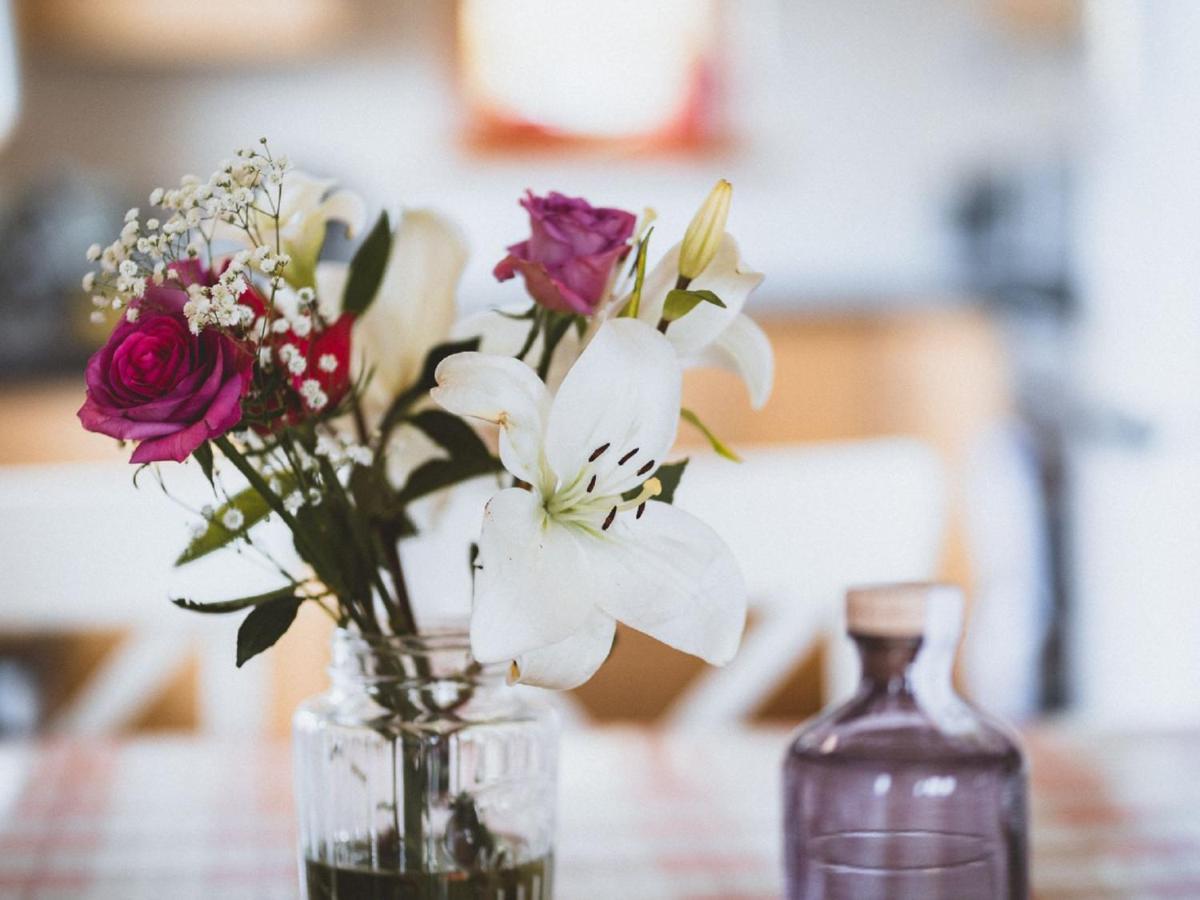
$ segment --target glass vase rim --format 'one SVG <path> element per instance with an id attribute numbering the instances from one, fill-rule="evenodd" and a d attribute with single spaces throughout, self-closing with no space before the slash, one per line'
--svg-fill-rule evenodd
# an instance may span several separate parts
<path id="1" fill-rule="evenodd" d="M 443 622 L 435 622 L 419 631 L 409 634 L 367 634 L 340 625 L 333 630 L 332 641 L 336 644 L 342 644 L 368 651 L 380 652 L 415 653 L 442 651 L 448 652 L 459 651 L 470 653 L 471 647 L 467 621 L 450 620 Z"/>

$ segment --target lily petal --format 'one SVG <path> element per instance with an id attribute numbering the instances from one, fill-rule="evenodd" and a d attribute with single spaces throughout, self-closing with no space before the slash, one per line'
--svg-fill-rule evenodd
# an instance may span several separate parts
<path id="1" fill-rule="evenodd" d="M 551 399 L 546 387 L 533 371 L 523 363 L 510 357 L 474 352 L 463 352 L 448 357 L 438 365 L 435 375 L 438 385 L 431 392 L 432 399 L 448 411 L 457 415 L 480 419 L 500 426 L 499 452 L 501 460 L 510 473 L 548 492 L 555 486 L 543 484 L 542 437 Z"/>
<path id="2" fill-rule="evenodd" d="M 769 398 L 773 386 L 775 362 L 772 347 L 768 338 L 761 328 L 747 316 L 743 314 L 737 316 L 717 338 L 694 359 L 695 364 L 724 368 L 740 376 L 745 383 L 754 409 L 761 409 Z"/>
<path id="3" fill-rule="evenodd" d="M 363 227 L 366 219 L 366 207 L 365 202 L 361 196 L 355 192 L 343 189 L 332 193 L 320 204 L 319 211 L 325 220 L 340 221 L 345 225 L 348 237 L 353 239 Z"/>
<path id="4" fill-rule="evenodd" d="M 564 379 L 552 406 L 546 428 L 545 448 L 548 464 L 564 483 L 586 471 L 597 476 L 596 496 L 618 494 L 642 482 L 649 473 L 644 466 L 662 461 L 675 440 L 680 403 L 681 373 L 677 355 L 662 335 L 645 323 L 629 318 L 606 321 Z M 605 448 L 596 459 L 591 459 L 600 448 Z"/>
<path id="5" fill-rule="evenodd" d="M 368 392 L 375 405 L 384 406 L 397 394 L 413 384 L 420 375 L 428 350 L 448 337 L 456 312 L 456 291 L 467 257 L 465 244 L 457 228 L 443 217 L 430 210 L 416 209 L 405 212 L 396 230 L 387 267 L 374 301 L 356 322 L 354 334 L 356 353 L 374 372 Z"/>
<path id="6" fill-rule="evenodd" d="M 512 682 L 560 690 L 568 690 L 579 686 L 591 678 L 607 658 L 611 650 L 615 636 L 615 619 L 595 608 L 580 630 L 555 644 L 523 653 L 514 661 Z"/>
<path id="7" fill-rule="evenodd" d="M 511 487 L 496 494 L 486 505 L 481 533 L 470 630 L 472 650 L 477 660 L 484 663 L 519 659 L 523 653 L 558 644 L 582 629 L 595 609 L 589 591 L 577 589 L 590 561 L 586 552 L 589 548 L 578 531 L 555 523 L 546 516 L 538 493 Z"/>
<path id="8" fill-rule="evenodd" d="M 710 290 L 726 304 L 723 308 L 703 302 L 686 315 L 671 324 L 666 337 L 684 358 L 695 356 L 715 340 L 744 307 L 749 295 L 763 280 L 763 274 L 751 270 L 742 262 L 735 238 L 726 233 L 712 261 L 689 285 L 690 290 Z M 656 324 L 661 315 L 667 293 L 673 288 L 679 260 L 679 245 L 675 245 L 647 278 L 639 319 Z"/>
<path id="9" fill-rule="evenodd" d="M 669 645 L 719 666 L 733 658 L 740 641 L 746 614 L 746 588 L 732 552 L 710 527 L 687 511 L 652 500 L 639 520 L 629 513 L 620 514 L 603 539 L 590 546 L 587 576 L 599 598 L 598 605 L 614 618 Z"/>

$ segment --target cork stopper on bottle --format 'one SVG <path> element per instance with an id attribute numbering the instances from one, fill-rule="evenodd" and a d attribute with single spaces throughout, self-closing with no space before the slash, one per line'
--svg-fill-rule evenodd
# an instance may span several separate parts
<path id="1" fill-rule="evenodd" d="M 847 629 L 851 634 L 869 637 L 900 638 L 933 637 L 950 627 L 956 632 L 961 620 L 962 594 L 956 586 L 929 582 L 915 582 L 865 586 L 849 589 L 846 598 Z"/>

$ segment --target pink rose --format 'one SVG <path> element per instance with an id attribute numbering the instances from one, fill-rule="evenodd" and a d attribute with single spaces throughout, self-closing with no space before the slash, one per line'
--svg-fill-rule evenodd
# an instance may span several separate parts
<path id="1" fill-rule="evenodd" d="M 614 266 L 630 251 L 629 241 L 637 219 L 629 212 L 612 208 L 594 208 L 585 200 L 551 192 L 544 198 L 536 196 L 530 191 L 520 203 L 529 212 L 532 232 L 528 240 L 508 247 L 508 254 L 493 270 L 499 281 L 509 280 L 518 272 L 523 276 L 527 290 L 536 302 L 550 310 L 590 315 L 606 292 Z"/>
<path id="2" fill-rule="evenodd" d="M 224 435 L 242 419 L 241 401 L 251 385 L 254 358 L 247 348 L 230 336 L 208 327 L 198 335 L 191 334 L 182 310 L 187 298 L 185 291 L 169 283 L 163 286 L 149 286 L 137 306 L 139 313 L 135 323 L 122 319 L 103 347 L 92 356 L 86 368 L 87 399 L 77 414 L 86 429 L 121 439 L 140 441 L 130 460 L 134 463 L 185 459 L 206 440 Z M 173 266 L 174 275 L 185 284 L 201 280 L 211 284 L 211 276 L 194 263 Z"/>

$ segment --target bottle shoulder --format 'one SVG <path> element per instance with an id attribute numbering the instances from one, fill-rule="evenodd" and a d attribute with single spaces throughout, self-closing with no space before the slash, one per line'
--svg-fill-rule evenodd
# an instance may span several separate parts
<path id="1" fill-rule="evenodd" d="M 923 762 L 949 760 L 995 764 L 1014 769 L 1024 768 L 1024 756 L 1018 739 L 1007 727 L 957 696 L 942 697 L 935 703 L 922 702 L 911 696 L 860 695 L 801 725 L 794 734 L 789 746 L 789 757 L 828 764 L 861 759 L 913 760 Z"/>

